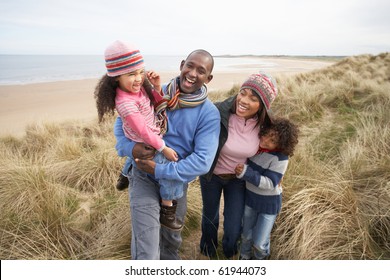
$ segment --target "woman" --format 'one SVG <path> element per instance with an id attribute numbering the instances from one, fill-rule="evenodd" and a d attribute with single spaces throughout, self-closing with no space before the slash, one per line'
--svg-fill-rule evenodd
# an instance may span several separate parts
<path id="1" fill-rule="evenodd" d="M 236 177 L 234 168 L 240 163 L 245 164 L 248 158 L 253 156 L 258 152 L 260 141 L 260 131 L 263 126 L 268 126 L 271 122 L 268 112 L 271 104 L 277 95 L 277 89 L 274 80 L 265 73 L 251 75 L 242 85 L 238 94 L 216 104 L 221 116 L 221 130 L 219 138 L 219 145 L 215 159 L 209 173 L 200 177 L 203 206 L 202 217 L 202 234 L 200 244 L 200 252 L 209 257 L 215 257 L 218 244 L 219 210 L 222 191 L 224 196 L 224 232 L 222 243 L 224 255 L 228 258 L 232 257 L 238 252 L 237 245 L 241 232 L 241 223 L 244 209 L 245 189 L 245 181 Z"/>

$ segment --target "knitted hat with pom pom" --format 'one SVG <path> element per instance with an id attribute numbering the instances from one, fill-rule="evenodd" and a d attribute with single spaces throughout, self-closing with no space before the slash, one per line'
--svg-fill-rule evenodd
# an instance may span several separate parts
<path id="1" fill-rule="evenodd" d="M 117 40 L 106 48 L 105 53 L 105 59 L 107 71 L 107 75 L 111 77 L 115 77 L 141 69 L 145 67 L 143 57 L 138 49 L 134 46 L 128 43 Z"/>
<path id="2" fill-rule="evenodd" d="M 276 97 L 278 93 L 276 83 L 272 77 L 264 73 L 260 73 L 258 74 L 254 74 L 250 75 L 248 79 L 243 83 L 240 89 L 251 89 L 259 96 L 267 111 L 269 111 L 272 103 Z"/>

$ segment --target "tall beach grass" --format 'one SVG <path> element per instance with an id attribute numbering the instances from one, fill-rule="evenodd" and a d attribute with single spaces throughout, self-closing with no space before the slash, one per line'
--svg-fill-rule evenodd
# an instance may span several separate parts
<path id="1" fill-rule="evenodd" d="M 384 53 L 376 56 L 364 55 L 346 58 L 327 68 L 293 76 L 276 76 L 280 92 L 273 106 L 273 113 L 288 117 L 299 125 L 301 130 L 300 141 L 283 181 L 283 206 L 272 233 L 271 259 L 390 259 L 390 103 L 390 53 Z M 9 136 L 0 138 L 0 259 L 130 259 L 130 240 L 131 236 L 128 191 L 118 192 L 115 188 L 115 182 L 123 163 L 114 150 L 115 141 L 112 131 L 114 117 L 99 125 L 95 123 L 45 123 L 28 126 L 25 137 L 19 138 Z M 198 245 L 200 233 L 201 203 L 199 184 L 195 181 L 190 184 L 188 210 L 181 254 L 183 259 L 199 259 Z M 226 92 L 215 92 L 210 94 L 213 101 L 220 101 L 238 91 L 238 85 Z"/>

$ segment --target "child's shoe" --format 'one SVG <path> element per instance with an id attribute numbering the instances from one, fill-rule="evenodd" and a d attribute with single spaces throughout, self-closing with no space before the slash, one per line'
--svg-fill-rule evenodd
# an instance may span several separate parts
<path id="1" fill-rule="evenodd" d="M 176 213 L 177 203 L 176 201 L 173 201 L 173 205 L 169 206 L 161 205 L 160 216 L 160 221 L 161 225 L 170 229 L 174 231 L 178 231 L 182 229 L 183 225 L 183 223 L 179 221 L 176 217 Z"/>
<path id="2" fill-rule="evenodd" d="M 127 187 L 128 189 L 129 183 L 128 177 L 124 176 L 121 172 L 118 178 L 116 186 L 117 190 L 121 191 L 126 189 Z"/>

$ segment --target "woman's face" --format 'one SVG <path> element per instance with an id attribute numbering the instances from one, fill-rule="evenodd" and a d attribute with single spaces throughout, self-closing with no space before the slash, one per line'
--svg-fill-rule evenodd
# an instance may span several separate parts
<path id="1" fill-rule="evenodd" d="M 140 69 L 126 74 L 124 74 L 118 77 L 117 80 L 119 84 L 120 89 L 126 92 L 131 92 L 136 93 L 140 91 L 145 78 L 145 73 L 144 69 Z"/>
<path id="2" fill-rule="evenodd" d="M 253 90 L 247 89 L 241 89 L 237 96 L 236 103 L 236 114 L 241 117 L 248 119 L 254 117 L 259 110 L 262 105 L 258 96 L 251 91 Z"/>

